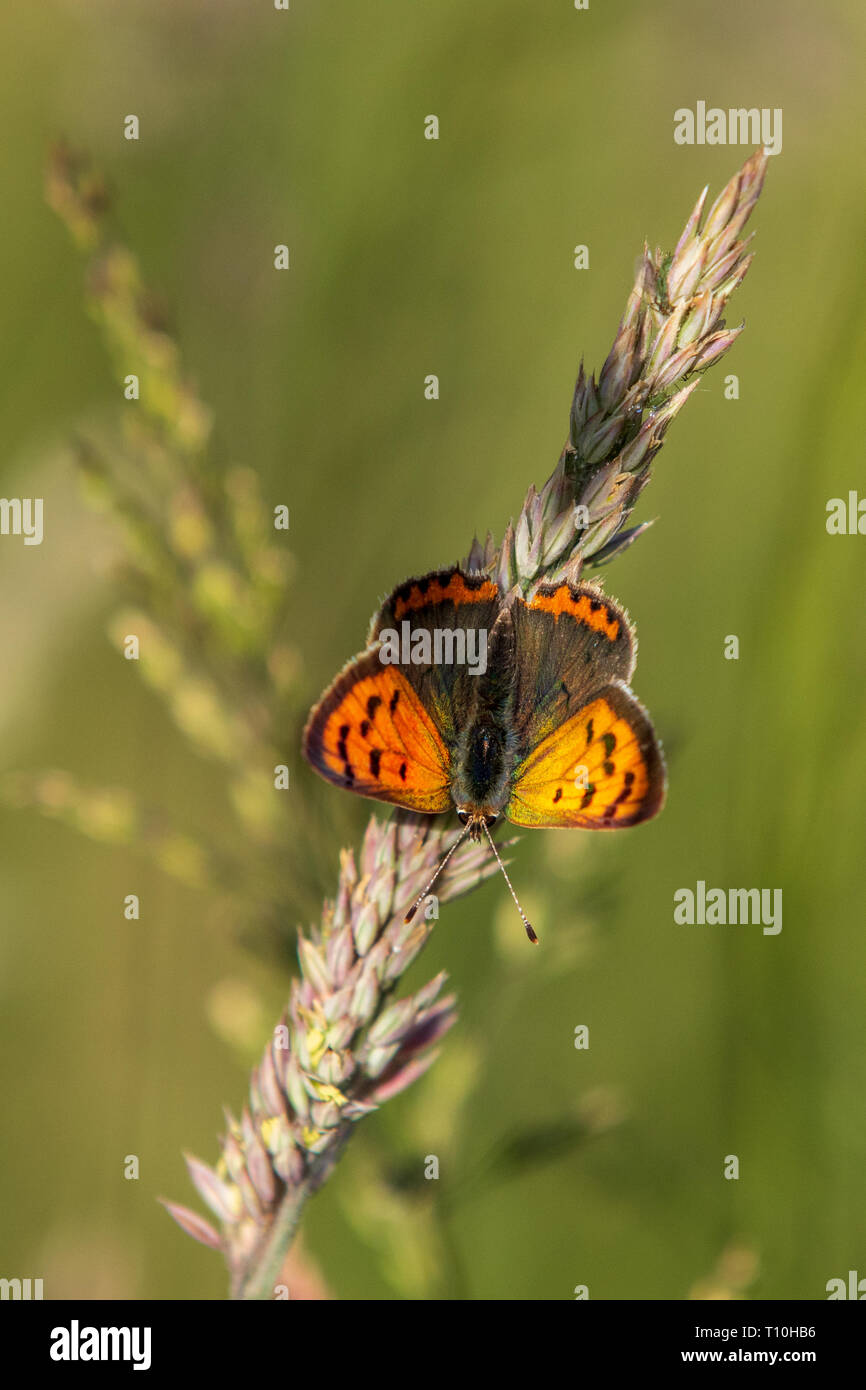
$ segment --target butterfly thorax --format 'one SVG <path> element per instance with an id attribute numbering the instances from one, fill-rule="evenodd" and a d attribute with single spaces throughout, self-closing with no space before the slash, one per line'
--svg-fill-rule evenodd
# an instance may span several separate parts
<path id="1" fill-rule="evenodd" d="M 454 761 L 454 772 L 451 783 L 451 794 L 461 818 L 480 835 L 482 822 L 495 820 L 506 804 L 509 794 L 509 781 L 514 761 L 513 752 L 502 728 L 482 715 L 469 726 L 459 740 Z"/>

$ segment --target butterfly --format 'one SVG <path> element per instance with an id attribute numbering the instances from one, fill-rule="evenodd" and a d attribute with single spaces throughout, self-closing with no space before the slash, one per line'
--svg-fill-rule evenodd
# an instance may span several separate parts
<path id="1" fill-rule="evenodd" d="M 314 769 L 334 785 L 429 816 L 453 810 L 465 828 L 406 917 L 408 921 L 463 838 L 488 838 L 520 911 L 530 940 L 538 940 L 517 899 L 489 831 L 502 817 L 520 827 L 626 828 L 647 820 L 660 811 L 666 792 L 665 763 L 651 720 L 628 686 L 637 660 L 634 630 L 623 609 L 595 584 L 576 580 L 540 584 L 526 597 L 516 588 L 505 594 L 488 574 L 455 567 L 405 581 L 389 595 L 372 620 L 366 650 L 348 663 L 313 708 L 303 735 L 303 753 Z"/>

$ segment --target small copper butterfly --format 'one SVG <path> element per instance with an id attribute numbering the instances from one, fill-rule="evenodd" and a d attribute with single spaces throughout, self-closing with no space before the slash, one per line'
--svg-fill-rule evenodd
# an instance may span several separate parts
<path id="1" fill-rule="evenodd" d="M 663 804 L 667 784 L 663 756 L 649 717 L 628 686 L 636 661 L 635 633 L 623 609 L 592 583 L 565 581 L 538 585 L 527 599 L 516 588 L 506 595 L 488 575 L 455 567 L 404 582 L 390 595 L 373 618 L 366 650 L 347 664 L 313 709 L 303 735 L 303 753 L 314 769 L 330 782 L 362 795 L 431 815 L 454 809 L 465 828 L 406 917 L 408 921 L 461 839 L 486 837 L 502 866 L 489 830 L 502 816 L 517 826 L 618 830 L 654 817 Z M 530 940 L 537 939 L 518 903 Z"/>

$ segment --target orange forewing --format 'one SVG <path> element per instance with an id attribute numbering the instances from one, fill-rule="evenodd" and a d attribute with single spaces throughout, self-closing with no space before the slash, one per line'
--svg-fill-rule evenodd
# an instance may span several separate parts
<path id="1" fill-rule="evenodd" d="M 450 809 L 449 780 L 450 756 L 436 727 L 410 684 L 395 665 L 383 666 L 374 651 L 351 663 L 330 687 L 312 713 L 304 735 L 304 753 L 314 768 L 335 785 L 416 811 L 434 814 Z"/>
<path id="2" fill-rule="evenodd" d="M 567 827 L 603 829 L 628 827 L 650 818 L 659 810 L 665 795 L 665 771 L 661 752 L 646 713 L 625 685 L 616 682 L 605 689 L 574 715 L 543 739 L 516 769 L 506 815 L 511 822 L 528 827 Z"/>

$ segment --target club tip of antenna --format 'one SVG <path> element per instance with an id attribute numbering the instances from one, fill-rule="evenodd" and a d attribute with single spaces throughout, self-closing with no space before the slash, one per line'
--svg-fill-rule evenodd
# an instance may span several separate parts
<path id="1" fill-rule="evenodd" d="M 538 944 L 538 938 L 531 925 L 527 921 L 525 925 L 528 938 L 532 944 Z"/>
<path id="2" fill-rule="evenodd" d="M 408 925 L 413 919 L 416 913 L 418 904 L 414 904 L 406 913 L 403 920 L 404 925 Z"/>

